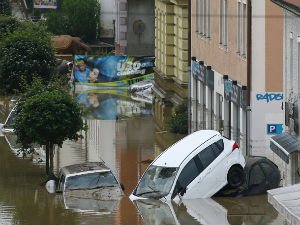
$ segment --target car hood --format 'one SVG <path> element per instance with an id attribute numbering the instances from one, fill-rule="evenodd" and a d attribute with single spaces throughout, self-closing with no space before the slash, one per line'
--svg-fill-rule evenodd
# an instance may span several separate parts
<path id="1" fill-rule="evenodd" d="M 121 199 L 124 194 L 120 186 L 121 185 L 116 184 L 116 185 L 105 186 L 101 186 L 96 188 L 84 188 L 72 190 L 66 190 L 63 194 L 67 197 L 88 198 L 104 200 L 116 200 Z"/>

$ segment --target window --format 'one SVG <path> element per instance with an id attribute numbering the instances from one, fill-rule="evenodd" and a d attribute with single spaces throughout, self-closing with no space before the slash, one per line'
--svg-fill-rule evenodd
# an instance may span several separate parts
<path id="1" fill-rule="evenodd" d="M 211 146 L 208 147 L 201 151 L 198 155 L 203 166 L 203 170 L 204 169 L 210 165 L 214 160 L 216 157 Z"/>
<path id="2" fill-rule="evenodd" d="M 228 43 L 228 0 L 224 0 L 224 47 L 228 48 L 227 47 Z"/>
<path id="3" fill-rule="evenodd" d="M 215 143 L 220 150 L 221 151 L 225 150 L 224 149 L 224 143 L 222 139 L 221 139 Z"/>
<path id="4" fill-rule="evenodd" d="M 220 0 L 219 2 L 220 6 L 219 11 L 219 44 L 222 45 L 223 43 L 223 0 Z"/>
<path id="5" fill-rule="evenodd" d="M 237 15 L 238 13 L 237 20 L 238 20 L 237 23 L 237 53 L 240 54 L 241 48 L 240 50 L 241 46 L 240 47 L 241 43 L 241 2 L 238 2 L 238 10 Z"/>
<path id="6" fill-rule="evenodd" d="M 289 64 L 290 68 L 290 88 L 289 88 L 292 93 L 293 89 L 293 34 L 294 33 L 290 32 L 290 66 Z"/>
<path id="7" fill-rule="evenodd" d="M 200 15 L 199 8 L 199 0 L 196 0 L 196 19 L 195 17 L 196 23 L 196 32 L 199 32 L 199 13 Z"/>
<path id="8" fill-rule="evenodd" d="M 207 0 L 207 36 L 209 39 L 211 34 L 210 21 L 210 3 L 211 5 L 210 0 Z"/>
<path id="9" fill-rule="evenodd" d="M 298 49 L 297 47 L 298 53 L 298 63 L 297 61 L 298 65 L 297 68 L 298 66 L 298 92 L 300 89 L 300 36 L 297 37 L 297 41 Z"/>
<path id="10" fill-rule="evenodd" d="M 203 18 L 202 16 L 203 20 L 203 35 L 206 36 L 207 28 L 206 20 L 207 16 L 207 12 L 206 11 L 207 9 L 206 0 L 203 0 Z"/>
<path id="11" fill-rule="evenodd" d="M 177 173 L 177 168 L 173 167 L 165 167 L 155 166 L 151 165 L 144 174 L 139 183 L 135 193 L 137 196 L 150 197 L 150 196 L 154 197 L 158 197 L 158 196 L 162 197 L 166 195 L 170 192 L 172 186 Z"/>
<path id="12" fill-rule="evenodd" d="M 115 178 L 111 172 L 94 172 L 96 173 L 91 173 L 73 176 L 67 178 L 66 185 L 66 190 L 75 190 L 89 188 L 89 189 L 96 188 L 107 185 L 117 184 L 117 182 Z"/>
<path id="13" fill-rule="evenodd" d="M 199 9 L 200 13 L 200 25 L 199 23 L 200 27 L 200 34 L 203 35 L 204 33 L 203 27 L 204 29 L 203 22 L 203 14 L 204 12 L 203 7 L 204 9 L 203 4 L 203 0 L 200 0 L 200 11 Z"/>
<path id="14" fill-rule="evenodd" d="M 210 38 L 210 0 L 200 0 L 200 27 L 200 34 L 204 37 Z"/>
<path id="15" fill-rule="evenodd" d="M 211 147 L 213 151 L 214 155 L 215 153 L 215 158 L 217 158 L 222 152 L 224 148 L 223 140 L 222 139 L 217 142 L 211 145 Z"/>
<path id="16" fill-rule="evenodd" d="M 246 57 L 246 45 L 247 37 L 246 39 L 247 33 L 247 29 L 246 25 L 247 27 L 246 20 L 246 4 L 243 4 L 243 25 L 242 36 L 243 52 L 243 57 Z"/>
<path id="17" fill-rule="evenodd" d="M 172 199 L 180 192 L 190 184 L 200 173 L 195 161 L 195 156 L 193 159 L 189 161 L 187 165 L 184 167 L 179 176 L 175 187 L 172 195 Z"/>
<path id="18" fill-rule="evenodd" d="M 240 143 L 240 109 L 239 105 L 238 105 L 234 103 L 233 104 L 233 118 L 236 118 L 233 121 L 233 138 L 239 145 Z"/>
<path id="19" fill-rule="evenodd" d="M 64 190 L 65 176 L 63 175 L 61 175 L 59 180 L 58 189 L 59 191 L 63 191 Z"/>

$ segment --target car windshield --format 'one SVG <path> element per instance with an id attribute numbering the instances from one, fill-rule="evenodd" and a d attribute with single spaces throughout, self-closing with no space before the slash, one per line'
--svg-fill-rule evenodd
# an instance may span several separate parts
<path id="1" fill-rule="evenodd" d="M 117 184 L 117 182 L 114 176 L 111 171 L 106 171 L 108 172 L 99 172 L 83 174 L 74 176 L 68 177 L 66 181 L 66 185 L 65 189 L 67 190 L 86 189 L 90 189 L 109 186 L 113 186 L 113 185 Z"/>
<path id="2" fill-rule="evenodd" d="M 167 195 L 169 193 L 171 188 L 177 172 L 177 168 L 171 167 L 165 167 L 155 166 L 151 165 L 147 170 L 141 179 L 139 184 L 136 190 L 136 195 L 141 197 L 152 198 L 160 198 Z"/>

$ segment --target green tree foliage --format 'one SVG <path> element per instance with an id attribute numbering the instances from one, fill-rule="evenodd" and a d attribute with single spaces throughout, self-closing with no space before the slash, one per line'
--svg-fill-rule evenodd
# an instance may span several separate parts
<path id="1" fill-rule="evenodd" d="M 21 144 L 24 150 L 32 147 L 33 143 L 46 146 L 46 170 L 47 174 L 51 174 L 53 171 L 53 153 L 54 145 L 62 145 L 64 141 L 68 139 L 73 140 L 78 140 L 81 136 L 79 132 L 86 129 L 82 119 L 82 110 L 75 99 L 69 94 L 67 90 L 53 84 L 43 85 L 41 80 L 39 79 L 33 82 L 33 84 L 27 87 L 25 92 L 18 103 L 16 109 L 16 115 L 14 127 L 17 138 L 17 142 Z"/>
<path id="2" fill-rule="evenodd" d="M 41 77 L 46 82 L 51 80 L 56 63 L 55 58 L 55 52 L 52 46 L 50 36 L 47 32 L 45 27 L 39 24 L 26 23 L 6 37 L 0 42 L 0 84 L 0 89 L 6 93 L 13 93 L 15 89 L 19 90 L 23 84 L 32 82 L 33 76 Z"/>
<path id="3" fill-rule="evenodd" d="M 61 12 L 57 11 L 53 11 L 48 14 L 47 13 L 47 18 L 46 25 L 48 30 L 54 34 L 58 35 L 67 34 L 68 34 L 68 27 L 67 22 L 64 18 L 63 14 Z"/>
<path id="4" fill-rule="evenodd" d="M 0 15 L 11 15 L 12 11 L 12 9 L 11 4 L 9 0 L 1 0 L 0 3 Z"/>
<path id="5" fill-rule="evenodd" d="M 169 126 L 170 132 L 174 133 L 187 134 L 188 132 L 188 108 L 187 103 L 182 103 L 175 108 L 175 112 L 174 115 L 171 116 L 169 120 Z"/>
<path id="6" fill-rule="evenodd" d="M 72 36 L 76 36 L 81 38 L 87 42 L 93 42 L 97 37 L 98 32 L 100 28 L 100 11 L 101 7 L 98 0 L 64 0 L 60 11 L 55 11 L 49 14 L 46 23 L 49 30 L 55 34 L 68 34 Z"/>
<path id="7" fill-rule="evenodd" d="M 0 40 L 13 32 L 19 27 L 20 27 L 20 22 L 15 18 L 7 16 L 2 16 L 4 15 L 0 16 Z"/>

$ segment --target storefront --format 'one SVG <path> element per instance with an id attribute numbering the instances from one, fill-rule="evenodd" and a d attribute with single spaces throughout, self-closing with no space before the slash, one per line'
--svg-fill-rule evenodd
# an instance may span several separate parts
<path id="1" fill-rule="evenodd" d="M 228 75 L 223 75 L 212 69 L 212 67 L 207 65 L 202 61 L 197 61 L 193 56 L 192 61 L 192 69 L 190 86 L 191 100 L 191 121 L 190 132 L 203 129 L 211 129 L 219 131 L 223 135 L 228 138 L 237 141 L 244 150 L 242 151 L 246 151 L 246 109 L 247 105 L 246 94 L 247 93 L 246 86 L 242 86 L 237 83 L 237 81 L 230 80 Z"/>

